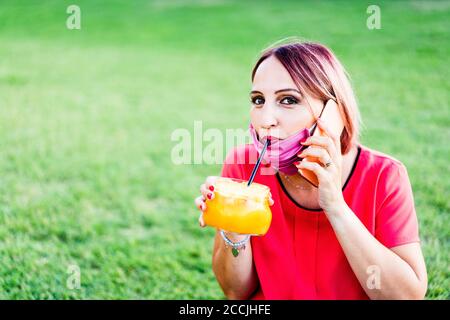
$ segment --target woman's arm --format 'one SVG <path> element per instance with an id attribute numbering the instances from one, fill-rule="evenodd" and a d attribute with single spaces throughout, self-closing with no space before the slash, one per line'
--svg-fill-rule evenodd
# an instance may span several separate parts
<path id="1" fill-rule="evenodd" d="M 332 212 L 326 212 L 328 218 L 351 267 L 367 295 L 372 299 L 423 299 L 427 289 L 427 276 L 426 269 L 419 243 L 412 243 L 389 249 L 379 242 L 365 227 L 348 206 L 345 203 Z"/>
<path id="2" fill-rule="evenodd" d="M 318 177 L 319 204 L 327 216 L 331 224 L 349 263 L 364 290 L 371 299 L 423 299 L 427 289 L 427 279 L 426 268 L 419 243 L 412 243 L 395 247 L 390 249 L 386 247 L 375 238 L 346 204 L 342 192 L 341 180 L 342 156 L 340 152 L 340 138 L 332 134 L 319 118 L 318 124 L 321 129 L 327 133 L 328 137 L 311 137 L 303 144 L 311 146 L 301 153 L 300 157 L 313 156 L 318 158 L 323 165 L 303 159 L 298 166 L 299 170 L 306 169 L 313 171 Z"/>
<path id="3" fill-rule="evenodd" d="M 212 264 L 213 271 L 221 288 L 228 299 L 248 299 L 255 290 L 257 286 L 258 282 L 256 271 L 254 265 L 252 254 L 252 250 L 250 240 L 246 245 L 245 249 L 239 251 L 239 255 L 234 257 L 229 246 L 227 249 L 224 242 L 218 230 L 216 233 L 213 253 Z M 236 242 L 246 237 L 231 234 L 227 234 L 227 236 L 231 241 Z"/>
<path id="4" fill-rule="evenodd" d="M 255 290 L 258 284 L 258 279 L 253 260 L 251 242 L 248 241 L 244 250 L 240 249 L 238 257 L 233 256 L 230 246 L 227 248 L 224 241 L 217 229 L 212 256 L 212 268 L 218 282 L 227 298 L 230 299 L 248 299 Z M 206 179 L 205 183 L 200 186 L 200 191 L 202 195 L 195 199 L 195 204 L 202 212 L 199 218 L 199 223 L 201 227 L 206 227 L 205 223 L 203 219 L 203 213 L 206 209 L 206 199 L 214 199 L 214 187 L 215 177 L 210 176 Z M 237 242 L 244 239 L 246 235 L 239 235 L 232 233 L 226 233 L 227 237 L 233 242 Z M 269 204 L 273 206 L 273 201 L 270 196 Z"/>

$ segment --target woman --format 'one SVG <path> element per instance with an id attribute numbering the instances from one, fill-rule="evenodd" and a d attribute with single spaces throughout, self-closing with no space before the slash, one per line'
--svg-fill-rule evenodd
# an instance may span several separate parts
<path id="1" fill-rule="evenodd" d="M 223 237 L 235 243 L 246 241 L 246 235 L 217 232 L 213 252 L 213 270 L 224 293 L 229 299 L 423 299 L 427 288 L 427 274 L 419 240 L 418 227 L 411 187 L 406 169 L 398 160 L 360 145 L 358 141 L 359 114 L 352 89 L 342 65 L 328 48 L 316 43 L 295 42 L 270 48 L 263 53 L 252 71 L 251 110 L 251 123 L 260 141 L 267 136 L 285 139 L 302 129 L 317 125 L 325 135 L 309 137 L 303 144 L 308 147 L 298 155 L 297 171 L 290 175 L 274 170 L 275 174 L 261 174 L 262 165 L 254 181 L 269 186 L 271 190 L 272 223 L 267 234 L 261 237 L 252 237 L 235 258 Z M 223 165 L 222 176 L 248 180 L 254 164 L 236 163 L 235 159 L 251 159 L 257 151 L 253 143 L 232 149 Z M 325 104 L 331 100 L 337 104 L 345 127 L 338 136 L 330 130 L 330 125 L 318 118 Z M 214 177 L 208 177 L 200 189 L 202 194 L 194 202 L 202 212 L 214 194 Z M 313 186 L 300 174 L 306 170 L 312 171 L 318 179 L 318 187 Z M 317 157 L 319 163 L 310 161 L 305 157 Z M 205 226 L 201 212 L 199 224 Z"/>

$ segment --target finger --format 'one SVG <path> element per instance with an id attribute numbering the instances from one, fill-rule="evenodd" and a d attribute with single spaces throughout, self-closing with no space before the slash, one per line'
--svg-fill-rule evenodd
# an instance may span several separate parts
<path id="1" fill-rule="evenodd" d="M 303 142 L 301 143 L 304 145 L 309 145 L 307 146 L 314 145 L 319 146 L 324 148 L 328 148 L 334 146 L 334 142 L 331 139 L 331 138 L 324 136 L 310 136 Z"/>
<path id="2" fill-rule="evenodd" d="M 206 208 L 205 199 L 203 196 L 200 196 L 195 199 L 195 203 L 198 209 L 199 208 L 201 211 L 201 213 L 198 220 L 199 224 L 201 227 L 205 227 L 206 225 L 203 218 L 203 212 Z"/>
<path id="3" fill-rule="evenodd" d="M 206 184 L 202 184 L 200 187 L 200 191 L 203 196 L 206 199 L 204 200 L 208 199 L 210 200 L 214 198 L 214 192 L 210 191 L 211 190 L 207 188 Z"/>
<path id="4" fill-rule="evenodd" d="M 272 195 L 269 191 L 269 204 L 271 207 L 274 203 L 274 201 L 272 197 Z"/>
<path id="5" fill-rule="evenodd" d="M 324 168 L 317 163 L 315 162 L 310 162 L 305 159 L 299 163 L 296 167 L 301 171 L 302 169 L 306 169 L 311 171 L 314 172 L 319 180 L 319 183 L 327 178 L 327 173 Z"/>
<path id="6" fill-rule="evenodd" d="M 338 153 L 335 145 L 333 141 L 329 137 L 317 136 L 311 136 L 303 143 L 304 145 L 313 146 L 317 146 L 325 148 L 328 152 L 333 161 L 338 162 L 340 153 Z"/>
<path id="7" fill-rule="evenodd" d="M 203 218 L 203 212 L 202 212 L 199 217 L 198 222 L 199 220 L 199 224 L 202 228 L 206 226 L 206 225 Z"/>
<path id="8" fill-rule="evenodd" d="M 324 131 L 325 134 L 332 139 L 332 140 L 336 146 L 340 146 L 340 137 L 330 130 L 330 128 L 322 119 L 318 119 L 317 123 L 318 123 L 319 128 Z"/>
<path id="9" fill-rule="evenodd" d="M 299 157 L 304 158 L 308 156 L 314 157 L 318 158 L 320 162 L 324 165 L 326 165 L 333 161 L 331 157 L 327 150 L 323 148 L 311 146 L 303 151 L 303 152 L 299 154 Z"/>
<path id="10" fill-rule="evenodd" d="M 205 182 L 206 188 L 211 191 L 214 191 L 214 185 L 217 178 L 216 176 L 208 176 Z"/>
<path id="11" fill-rule="evenodd" d="M 195 204 L 198 209 L 202 211 L 204 211 L 206 208 L 206 204 L 203 196 L 200 196 L 195 199 Z"/>

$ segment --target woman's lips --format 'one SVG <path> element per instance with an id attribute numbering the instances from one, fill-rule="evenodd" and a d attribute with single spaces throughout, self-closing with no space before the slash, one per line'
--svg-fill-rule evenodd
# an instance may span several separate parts
<path id="1" fill-rule="evenodd" d="M 264 143 L 265 142 L 267 138 L 271 140 L 271 141 L 276 140 L 284 140 L 284 138 L 274 137 L 276 136 L 270 135 L 266 135 L 262 136 L 259 140 Z"/>
<path id="2" fill-rule="evenodd" d="M 278 140 L 280 141 L 286 139 L 284 138 L 277 137 L 278 133 L 280 133 L 278 129 L 273 129 L 275 130 L 260 130 L 263 132 L 257 132 L 257 136 L 259 141 L 263 143 L 265 142 L 267 138 L 271 139 L 272 140 Z"/>

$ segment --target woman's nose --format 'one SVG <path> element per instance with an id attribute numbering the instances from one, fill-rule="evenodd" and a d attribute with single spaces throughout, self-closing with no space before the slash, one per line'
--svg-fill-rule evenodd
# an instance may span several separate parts
<path id="1" fill-rule="evenodd" d="M 272 128 L 276 126 L 278 122 L 274 108 L 270 105 L 266 105 L 262 108 L 261 121 L 261 127 L 268 129 Z"/>

